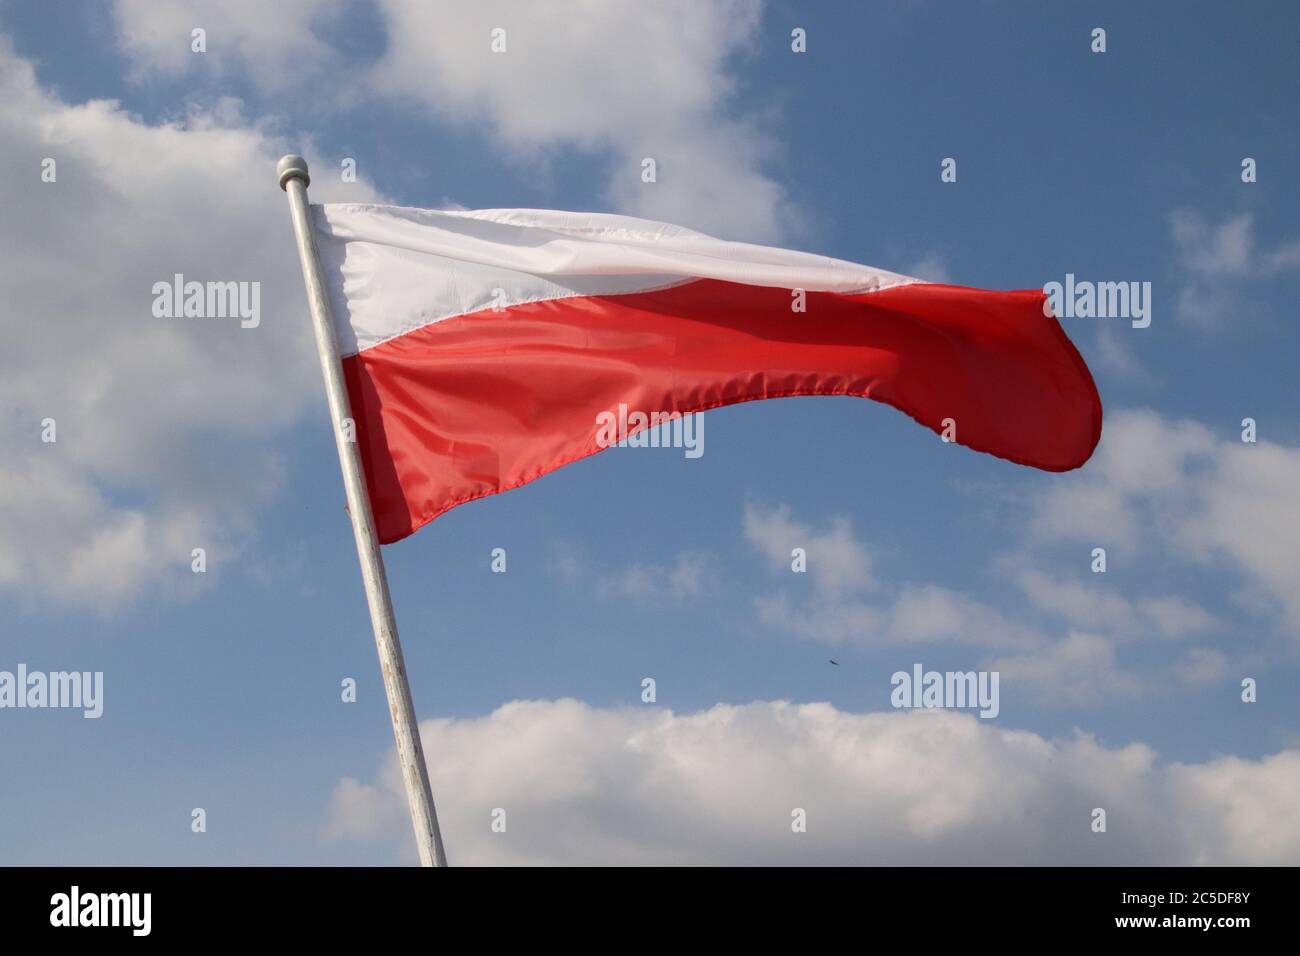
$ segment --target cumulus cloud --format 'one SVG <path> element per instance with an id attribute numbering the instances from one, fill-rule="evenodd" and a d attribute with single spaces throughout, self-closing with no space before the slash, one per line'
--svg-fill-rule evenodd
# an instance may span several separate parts
<path id="1" fill-rule="evenodd" d="M 1148 521 L 1165 524 L 1179 515 L 1169 512 L 1169 504 L 1184 499 L 1193 480 L 1188 465 L 1209 455 L 1215 446 L 1215 438 L 1207 427 L 1191 421 L 1172 422 L 1149 410 L 1121 410 L 1108 413 L 1101 443 L 1087 467 L 1056 482 L 1033 502 L 1032 528 L 1039 537 L 1055 538 L 1097 539 L 1096 544 L 1135 550 Z"/>
<path id="2" fill-rule="evenodd" d="M 803 638 L 834 644 L 858 645 L 862 647 L 911 644 L 941 644 L 996 649 L 1036 647 L 1047 640 L 1038 630 L 1011 619 L 997 609 L 964 593 L 934 584 L 906 585 L 895 594 L 872 603 L 845 597 L 815 597 L 797 602 L 785 593 L 761 594 L 753 599 L 760 620 L 769 627 Z"/>
<path id="3" fill-rule="evenodd" d="M 936 585 L 922 585 L 903 588 L 890 610 L 890 637 L 896 641 L 923 642 L 967 643 L 990 647 L 1025 646 L 1041 643 L 1041 637 L 1033 630 L 1010 620 L 998 610 L 962 593 Z"/>
<path id="4" fill-rule="evenodd" d="M 511 702 L 482 718 L 425 721 L 421 729 L 449 856 L 460 865 L 547 864 L 1299 864 L 1300 820 L 1290 809 L 1300 778 L 1300 751 L 1288 750 L 1260 760 L 1222 758 L 1199 764 L 1162 764 L 1147 745 L 1106 747 L 1082 732 L 1058 741 L 993 725 L 972 716 L 940 711 L 855 714 L 822 703 L 758 702 L 681 715 L 658 709 L 599 709 L 574 700 Z M 384 840 L 407 862 L 413 861 L 397 763 L 390 751 L 374 781 L 343 780 L 333 795 L 325 828 L 329 839 Z M 1091 832 L 1092 811 L 1106 809 L 1107 832 Z M 807 832 L 792 832 L 792 811 L 806 812 Z M 493 811 L 505 810 L 506 832 L 492 832 Z"/>
<path id="5" fill-rule="evenodd" d="M 1206 632 L 1218 625 L 1216 619 L 1202 608 L 1173 595 L 1148 596 L 1132 600 L 1115 591 L 1056 578 L 1036 569 L 1023 569 L 1018 576 L 1018 584 L 1034 606 L 1061 616 L 1071 623 L 1083 627 L 1103 628 L 1109 633 L 1128 638 L 1151 636 L 1173 638 Z"/>
<path id="6" fill-rule="evenodd" d="M 1172 594 L 1152 593 L 1131 597 L 1091 579 L 1088 583 L 1047 573 L 1032 550 L 1013 551 L 993 560 L 1001 578 L 1017 586 L 1025 601 L 995 604 L 986 594 L 969 593 L 932 582 L 912 582 L 890 587 L 876 580 L 869 553 L 844 519 L 832 523 L 830 532 L 819 532 L 793 517 L 788 506 L 762 508 L 748 505 L 743 522 L 745 538 L 789 584 L 789 589 L 762 592 L 751 599 L 759 621 L 774 631 L 802 639 L 866 648 L 942 646 L 977 650 L 979 667 L 998 671 L 1045 703 L 1074 706 L 1137 692 L 1141 679 L 1122 664 L 1120 651 L 1125 644 L 1145 640 L 1205 639 L 1224 625 L 1200 605 Z M 1227 673 L 1227 657 L 1206 647 L 1166 657 L 1162 666 L 1184 683 L 1206 684 Z M 1167 484 L 1182 487 L 1182 468 L 1162 459 L 1146 472 L 1118 468 L 1116 483 L 1125 488 L 1140 488 L 1153 473 Z M 789 572 L 789 551 L 796 541 L 811 541 L 807 575 L 813 579 L 812 594 L 802 593 Z M 1201 430 L 1175 429 L 1184 449 L 1208 448 Z M 814 575 L 814 553 L 831 558 L 832 577 L 819 583 Z M 1121 419 L 1116 444 L 1127 449 L 1151 437 L 1144 428 L 1135 436 L 1126 435 Z M 1129 503 L 1120 500 L 1103 505 L 1108 513 L 1126 513 Z M 1100 528 L 1089 524 L 1089 533 L 1096 537 Z M 1113 494 L 1108 486 L 1095 497 Z"/>
<path id="7" fill-rule="evenodd" d="M 1110 695 L 1134 695 L 1141 691 L 1142 683 L 1137 677 L 1122 670 L 1118 665 L 1113 641 L 1100 635 L 1071 631 L 1063 639 L 1026 653 L 995 659 L 987 668 L 999 673 L 1008 686 L 1022 684 L 1044 701 L 1074 704 L 1095 704 Z"/>
<path id="8" fill-rule="evenodd" d="M 947 643 L 999 648 L 1032 646 L 1043 640 L 1034 630 L 1012 621 L 982 601 L 934 583 L 908 584 L 889 595 L 874 596 L 883 590 L 875 574 L 872 555 L 845 517 L 836 517 L 822 530 L 794 518 L 788 505 L 764 506 L 747 503 L 742 525 L 744 539 L 755 548 L 775 574 L 791 575 L 792 549 L 801 547 L 806 553 L 806 572 L 815 593 L 799 601 L 784 592 L 762 593 L 753 599 L 760 618 L 768 626 L 805 638 L 836 644 Z"/>
<path id="9" fill-rule="evenodd" d="M 1262 440 L 1253 444 L 1240 442 L 1235 433 L 1220 439 L 1198 422 L 1168 419 L 1150 410 L 1112 412 L 1098 452 L 1089 466 L 1058 481 L 1033 504 L 1032 528 L 1039 538 L 1077 540 L 1094 546 L 1117 547 L 1134 554 L 1141 551 L 1160 559 L 1220 567 L 1243 577 L 1255 596 L 1258 611 L 1272 604 L 1281 609 L 1288 628 L 1300 637 L 1300 595 L 1293 583 L 1300 575 L 1300 509 L 1295 508 L 1295 489 L 1300 486 L 1300 449 Z M 1210 623 L 1181 602 L 1166 600 L 1144 609 L 1156 628 L 1203 629 Z"/>
<path id="10" fill-rule="evenodd" d="M 188 75 L 212 77 L 236 74 L 247 75 L 261 87 L 274 92 L 339 72 L 341 59 L 333 48 L 315 32 L 315 28 L 336 21 L 347 9 L 347 0 L 277 0 L 273 3 L 251 0 L 115 0 L 114 15 L 118 45 L 131 61 L 137 81 L 158 74 L 171 76 Z M 206 52 L 197 53 L 192 50 L 192 32 L 197 28 L 205 31 Z"/>
<path id="11" fill-rule="evenodd" d="M 799 603 L 784 593 L 758 594 L 753 601 L 759 620 L 768 627 L 797 637 L 839 645 L 866 645 L 883 640 L 883 634 L 888 622 L 887 612 L 876 606 L 857 600 L 829 599 L 810 599 Z"/>
<path id="12" fill-rule="evenodd" d="M 115 506 L 75 467 L 33 456 L 0 467 L 0 497 L 23 505 L 0 510 L 0 584 L 35 606 L 49 596 L 104 612 L 151 580 L 156 598 L 194 593 L 202 578 L 173 572 L 180 568 L 189 569 L 192 549 L 200 545 L 215 565 L 234 551 L 229 533 L 212 522 L 202 509 L 174 499 L 150 507 Z"/>
<path id="13" fill-rule="evenodd" d="M 1300 270 L 1300 238 L 1265 248 L 1256 239 L 1254 214 L 1243 212 L 1213 225 L 1195 210 L 1178 210 L 1171 217 L 1171 234 L 1176 248 L 1177 268 L 1182 282 L 1177 301 L 1177 316 L 1195 326 L 1210 328 L 1224 324 L 1242 315 L 1259 312 L 1262 306 L 1248 298 L 1246 283 Z"/>
<path id="14" fill-rule="evenodd" d="M 1216 226 L 1211 226 L 1197 212 L 1182 209 L 1171 216 L 1171 232 L 1179 253 L 1181 263 L 1190 270 L 1208 276 L 1223 276 L 1238 277 L 1248 275 L 1256 266 L 1254 254 L 1253 217 L 1248 213 L 1229 218 Z"/>
<path id="15" fill-rule="evenodd" d="M 271 174 L 280 145 L 259 128 L 231 124 L 231 107 L 150 126 L 107 100 L 70 105 L 41 87 L 28 63 L 0 38 L 0 132 L 14 172 L 0 183 L 0 237 L 7 255 L 0 277 L 0 319 L 6 343 L 0 354 L 0 437 L 6 452 L 0 464 L 0 494 L 25 506 L 0 515 L 0 586 L 33 600 L 49 596 L 107 610 L 149 585 L 153 592 L 192 586 L 191 549 L 204 546 L 214 572 L 251 531 L 253 515 L 278 488 L 284 471 L 276 440 L 319 395 L 319 377 L 285 202 Z M 178 272 L 188 280 L 260 282 L 260 325 L 243 329 L 237 319 L 155 318 L 153 284 L 171 281 Z M 53 159 L 56 182 L 41 182 L 42 163 Z M 44 420 L 54 420 L 56 442 L 41 442 Z M 325 199 L 343 187 L 324 182 L 314 198 Z M 373 191 L 358 183 L 350 195 L 373 199 Z"/>
<path id="16" fill-rule="evenodd" d="M 1130 566 L 1143 562 L 1196 574 L 1219 573 L 1226 593 L 1264 622 L 1273 622 L 1292 637 L 1300 637 L 1300 595 L 1293 586 L 1300 573 L 1300 513 L 1294 506 L 1295 489 L 1300 486 L 1300 449 L 1265 441 L 1242 443 L 1234 430 L 1222 438 L 1198 422 L 1170 419 L 1148 410 L 1112 411 L 1098 453 L 1088 467 L 1040 486 L 1027 500 L 1024 540 L 995 561 L 1002 579 L 1016 585 L 1026 602 L 1016 609 L 929 581 L 886 587 L 876 579 L 867 550 L 842 521 L 831 536 L 837 577 L 803 595 L 788 574 L 788 549 L 798 540 L 816 540 L 813 528 L 793 518 L 788 508 L 746 508 L 744 536 L 790 586 L 752 599 L 759 619 L 768 627 L 796 637 L 864 647 L 917 644 L 979 647 L 984 653 L 980 666 L 1002 671 L 1048 703 L 1079 704 L 1133 693 L 1139 678 L 1124 665 L 1125 645 L 1150 639 L 1195 641 L 1197 645 L 1159 655 L 1163 675 L 1193 686 L 1221 681 L 1232 667 L 1228 654 L 1207 644 L 1229 625 L 1195 601 L 1169 592 L 1125 593 L 1110 576 L 1064 576 L 1046 571 L 1040 546 L 1066 541 L 1119 552 Z M 809 577 L 815 567 L 810 549 Z"/>
<path id="17" fill-rule="evenodd" d="M 755 546 L 774 570 L 790 570 L 795 548 L 803 549 L 806 557 L 806 572 L 818 591 L 824 595 L 834 597 L 870 589 L 875 586 L 871 557 L 866 548 L 856 537 L 849 519 L 841 517 L 835 518 L 826 529 L 819 531 L 806 524 L 793 520 L 788 505 L 767 507 L 750 503 L 746 505 L 743 520 L 743 533 L 746 540 Z"/>
<path id="18" fill-rule="evenodd" d="M 764 4 L 747 0 L 572 3 L 536 3 L 520 0 L 468 3 L 421 0 L 381 0 L 364 15 L 377 17 L 387 45 L 375 63 L 353 66 L 327 38 L 362 11 L 343 0 L 296 0 L 268 5 L 247 0 L 116 0 L 117 39 L 139 76 L 192 74 L 213 77 L 243 76 L 272 94 L 310 84 L 315 102 L 352 107 L 379 101 L 419 107 L 431 118 L 479 129 L 524 168 L 553 160 L 558 149 L 572 149 L 609 160 L 602 196 L 592 198 L 618 210 L 751 241 L 772 241 L 800 221 L 782 186 L 764 170 L 768 163 L 780 160 L 779 140 L 764 129 L 768 116 L 737 110 L 734 63 L 757 49 Z M 190 53 L 189 32 L 198 25 L 208 30 L 208 54 Z M 656 182 L 643 182 L 643 160 L 654 159 Z M 497 29 L 505 50 L 495 53 L 492 46 Z"/>
<path id="19" fill-rule="evenodd" d="M 730 107 L 735 86 L 730 63 L 756 46 L 763 5 L 742 0 L 707 3 L 679 0 L 650 4 L 624 0 L 582 5 L 567 16 L 555 5 L 515 0 L 491 3 L 428 3 L 421 0 L 382 0 L 390 45 L 371 78 L 377 92 L 420 103 L 441 118 L 483 128 L 518 156 L 529 158 L 554 147 L 572 147 L 612 157 L 605 198 L 620 210 L 726 234 L 728 238 L 771 239 L 778 236 L 789 212 L 782 188 L 761 169 L 775 149 L 757 117 L 737 115 Z M 642 182 L 643 159 L 655 159 L 657 182 Z M 491 51 L 491 31 L 504 30 L 505 53 Z"/>

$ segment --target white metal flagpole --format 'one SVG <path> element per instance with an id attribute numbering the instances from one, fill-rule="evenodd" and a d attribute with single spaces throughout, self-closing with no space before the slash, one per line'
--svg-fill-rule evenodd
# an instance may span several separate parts
<path id="1" fill-rule="evenodd" d="M 402 772 L 421 863 L 425 866 L 446 866 L 446 861 L 408 682 L 378 538 L 376 534 L 358 446 L 345 435 L 345 422 L 352 419 L 338 346 L 311 221 L 306 189 L 310 181 L 306 161 L 298 155 L 285 155 L 277 164 L 278 185 L 287 193 L 328 400 L 352 525 Z"/>

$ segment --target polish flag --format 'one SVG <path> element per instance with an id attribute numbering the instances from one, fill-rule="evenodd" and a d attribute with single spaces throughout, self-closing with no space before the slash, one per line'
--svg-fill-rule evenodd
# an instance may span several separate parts
<path id="1" fill-rule="evenodd" d="M 434 211 L 362 204 L 326 204 L 311 207 L 378 535 L 383 543 L 395 542 L 462 502 L 514 488 L 602 449 L 602 422 L 626 409 L 685 414 L 752 400 L 805 395 L 844 395 L 876 399 L 957 443 L 1015 462 L 1054 472 L 1082 466 L 1099 441 L 1103 412 L 1088 368 L 1036 290 L 998 292 L 934 283 L 828 257 L 712 238 L 680 227 L 616 215 L 530 210 Z"/>

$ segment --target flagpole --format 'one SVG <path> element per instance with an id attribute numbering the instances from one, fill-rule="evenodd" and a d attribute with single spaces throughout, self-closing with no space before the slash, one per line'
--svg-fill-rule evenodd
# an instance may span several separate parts
<path id="1" fill-rule="evenodd" d="M 286 155 L 277 162 L 278 185 L 287 193 L 327 396 L 352 525 L 404 783 L 422 866 L 446 866 L 446 861 L 382 558 L 369 501 L 358 445 L 345 435 L 345 421 L 352 418 L 338 346 L 311 221 L 306 189 L 310 181 L 306 161 L 298 155 Z"/>

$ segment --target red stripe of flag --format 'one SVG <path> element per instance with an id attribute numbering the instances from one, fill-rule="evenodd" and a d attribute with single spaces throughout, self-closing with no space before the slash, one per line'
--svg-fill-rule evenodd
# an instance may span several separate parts
<path id="1" fill-rule="evenodd" d="M 348 357 L 344 367 L 378 531 L 382 543 L 394 543 L 459 503 L 511 489 L 600 450 L 598 415 L 624 405 L 635 410 L 688 413 L 754 400 L 802 395 L 844 395 L 875 399 L 899 409 L 937 433 L 952 418 L 957 443 L 1048 472 L 1074 469 L 1088 460 L 1100 437 L 1102 410 L 1089 370 L 1055 318 L 1045 314 L 1042 291 L 995 292 L 947 285 L 909 284 L 863 294 L 806 292 L 806 312 L 792 313 L 790 290 L 703 279 L 652 291 L 595 297 L 568 297 L 457 316 L 429 324 Z"/>

